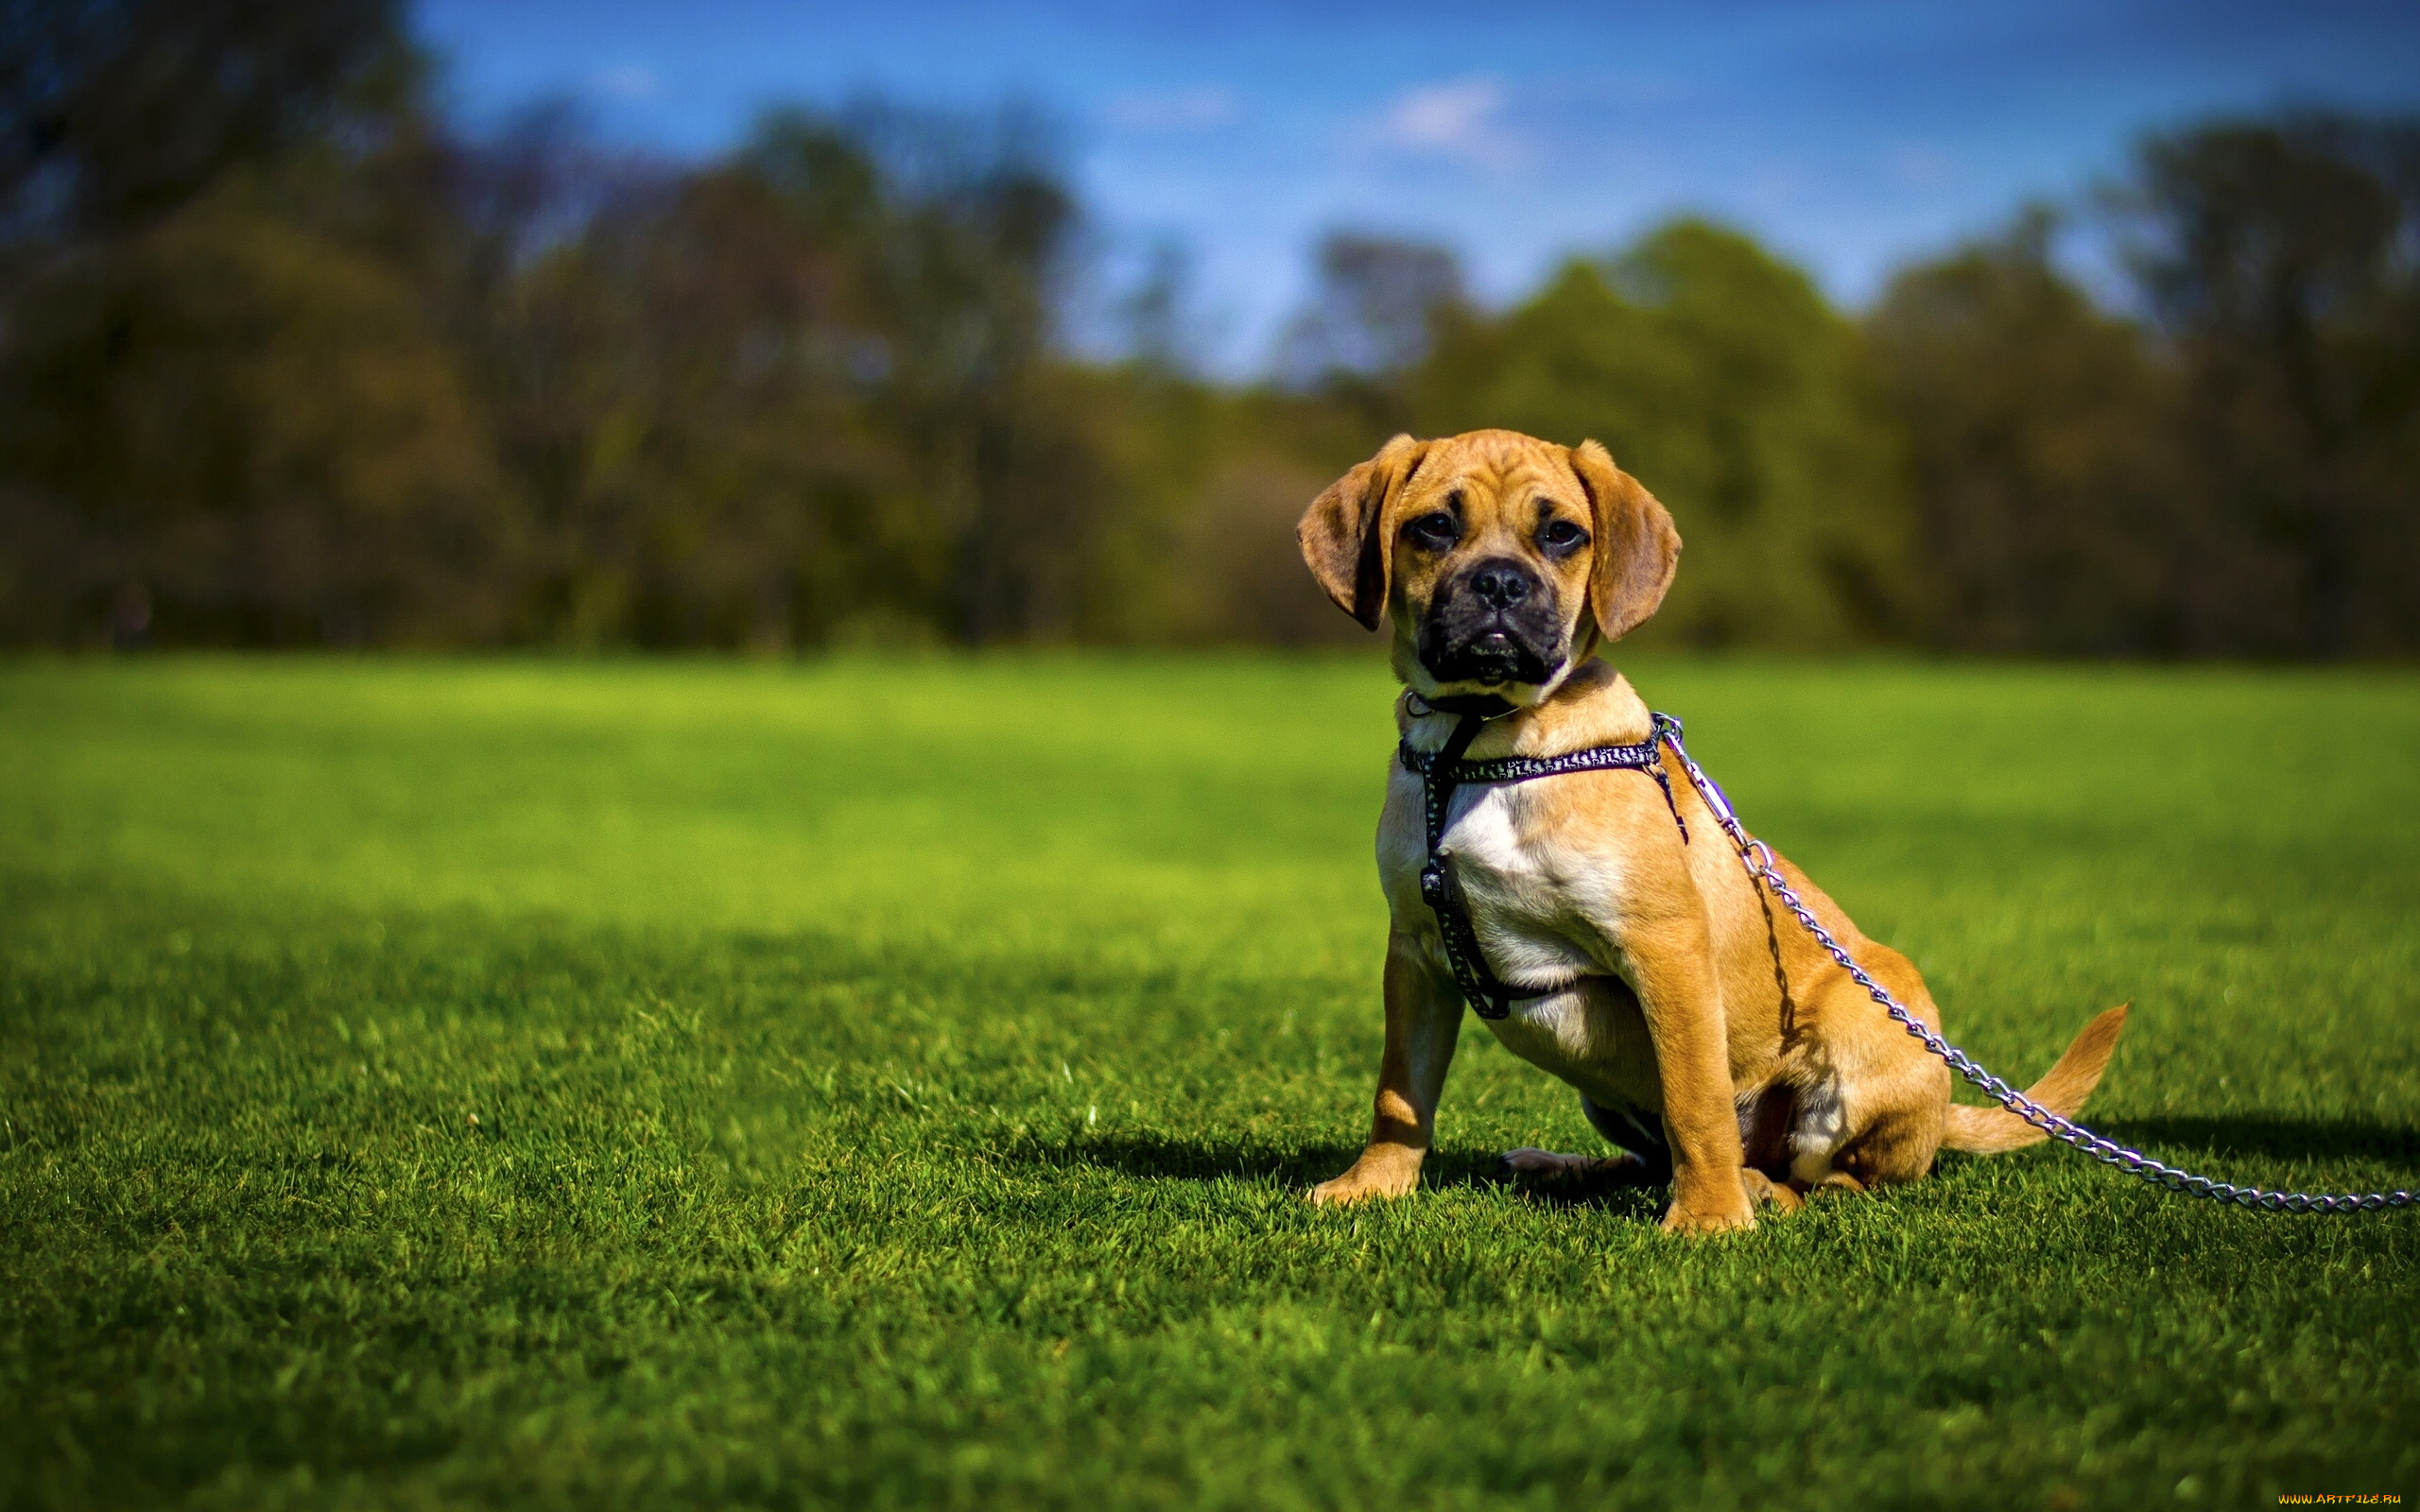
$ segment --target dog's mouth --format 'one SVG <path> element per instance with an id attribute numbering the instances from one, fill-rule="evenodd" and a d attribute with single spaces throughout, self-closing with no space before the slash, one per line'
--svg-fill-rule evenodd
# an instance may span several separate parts
<path id="1" fill-rule="evenodd" d="M 1423 630 L 1419 651 L 1421 665 L 1442 685 L 1471 682 L 1493 689 L 1513 684 L 1541 684 L 1550 679 L 1566 660 L 1559 648 L 1541 647 L 1518 627 L 1501 623 L 1478 625 L 1461 636 L 1450 635 L 1433 619 Z"/>
<path id="2" fill-rule="evenodd" d="M 1414 650 L 1424 670 L 1441 685 L 1464 684 L 1494 690 L 1516 684 L 1543 685 L 1565 663 L 1564 632 L 1553 586 L 1524 562 L 1501 556 L 1478 559 L 1442 583 L 1423 616 Z"/>

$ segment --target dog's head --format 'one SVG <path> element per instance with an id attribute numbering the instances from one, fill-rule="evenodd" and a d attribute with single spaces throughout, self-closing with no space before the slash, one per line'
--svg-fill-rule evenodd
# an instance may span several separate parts
<path id="1" fill-rule="evenodd" d="M 1335 602 L 1370 629 L 1388 612 L 1394 624 L 1393 662 L 1398 675 L 1425 697 L 1486 693 L 1526 705 L 1544 698 L 1603 641 L 1616 640 L 1654 613 L 1672 579 L 1681 542 L 1668 512 L 1593 439 L 1570 449 L 1508 431 L 1486 430 L 1426 442 L 1399 435 L 1316 498 L 1299 524 L 1298 537 L 1309 570 Z"/>

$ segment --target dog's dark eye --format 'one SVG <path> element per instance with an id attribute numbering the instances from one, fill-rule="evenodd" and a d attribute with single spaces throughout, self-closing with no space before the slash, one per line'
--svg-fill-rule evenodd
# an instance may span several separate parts
<path id="1" fill-rule="evenodd" d="M 1553 519 L 1545 524 L 1539 531 L 1539 542 L 1548 550 L 1564 551 L 1575 548 L 1587 540 L 1586 532 L 1570 521 L 1565 519 Z"/>
<path id="2" fill-rule="evenodd" d="M 1408 528 L 1414 539 L 1424 545 L 1442 549 L 1452 545 L 1459 536 L 1459 524 L 1452 514 L 1442 511 L 1433 511 L 1413 520 Z"/>

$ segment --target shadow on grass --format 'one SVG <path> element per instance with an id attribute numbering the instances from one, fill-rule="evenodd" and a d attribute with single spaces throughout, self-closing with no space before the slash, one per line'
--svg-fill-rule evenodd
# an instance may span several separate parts
<path id="1" fill-rule="evenodd" d="M 1278 1146 L 1241 1139 L 1199 1139 L 1152 1134 L 1084 1134 L 1060 1143 L 1028 1143 L 1000 1153 L 1007 1159 L 1037 1166 L 1095 1168 L 1146 1179 L 1201 1180 L 1226 1177 L 1269 1182 L 1303 1193 L 1347 1169 L 1361 1153 L 1358 1145 Z M 1662 1210 L 1665 1189 L 1661 1183 L 1644 1187 L 1589 1176 L 1540 1182 L 1516 1181 L 1506 1175 L 1495 1151 L 1433 1151 L 1422 1165 L 1422 1190 L 1509 1187 L 1530 1199 L 1560 1207 L 1596 1207 L 1654 1218 Z"/>
<path id="2" fill-rule="evenodd" d="M 1193 1138 L 1144 1133 L 1100 1133 L 1052 1143 L 1029 1143 L 999 1153 L 1008 1160 L 1038 1167 L 1096 1169 L 1142 1179 L 1197 1181 L 1225 1177 L 1270 1183 L 1299 1194 L 1348 1168 L 1360 1152 L 1357 1145 L 1285 1146 L 1235 1138 Z M 2112 1122 L 2100 1130 L 2113 1139 L 2183 1164 L 2200 1157 L 2380 1160 L 2420 1177 L 2420 1130 L 2363 1122 L 2257 1118 L 2158 1118 Z M 1421 1172 L 1423 1191 L 1508 1187 L 1529 1201 L 1554 1208 L 1600 1210 L 1616 1216 L 1653 1222 L 1663 1211 L 1668 1189 L 1590 1176 L 1519 1182 L 1506 1176 L 1495 1151 L 1433 1151 Z M 2415 1185 L 2399 1175 L 2394 1185 Z"/>
<path id="3" fill-rule="evenodd" d="M 2190 1117 L 2118 1120 L 2095 1128 L 2121 1143 L 2153 1153 L 2193 1153 L 2221 1157 L 2254 1155 L 2282 1158 L 2363 1159 L 2402 1164 L 2420 1176 L 2420 1128 L 2392 1126 L 2369 1121 L 2296 1119 L 2255 1116 L 2240 1118 Z"/>

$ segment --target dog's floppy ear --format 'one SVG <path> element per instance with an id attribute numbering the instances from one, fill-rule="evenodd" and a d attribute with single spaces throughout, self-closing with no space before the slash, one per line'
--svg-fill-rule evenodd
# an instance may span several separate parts
<path id="1" fill-rule="evenodd" d="M 1303 556 L 1316 580 L 1334 602 L 1368 629 L 1375 629 L 1387 602 L 1391 572 L 1392 530 L 1387 527 L 1388 507 L 1426 455 L 1429 443 L 1398 434 L 1371 459 L 1355 467 L 1313 500 L 1296 530 Z"/>
<path id="2" fill-rule="evenodd" d="M 1592 438 L 1570 450 L 1570 465 L 1591 500 L 1594 513 L 1595 553 L 1589 594 L 1594 616 L 1603 639 L 1613 642 L 1649 618 L 1659 608 L 1675 575 L 1681 541 L 1668 512 L 1636 479 L 1616 468 L 1605 448 Z"/>

